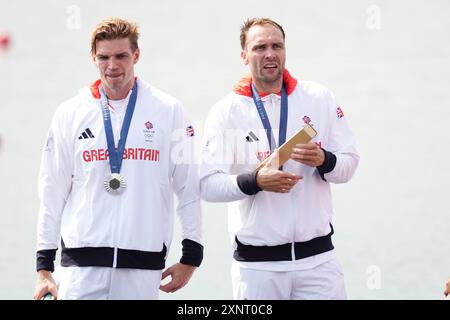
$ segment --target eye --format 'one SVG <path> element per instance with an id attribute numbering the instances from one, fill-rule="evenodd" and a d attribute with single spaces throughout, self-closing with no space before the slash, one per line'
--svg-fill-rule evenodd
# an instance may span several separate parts
<path id="1" fill-rule="evenodd" d="M 274 48 L 277 49 L 282 49 L 283 48 L 283 44 L 279 43 L 275 44 L 274 43 Z"/>
<path id="2" fill-rule="evenodd" d="M 119 59 L 124 59 L 128 57 L 128 54 L 124 53 L 123 54 L 119 54 L 116 56 L 118 60 Z"/>
<path id="3" fill-rule="evenodd" d="M 97 55 L 97 59 L 101 61 L 105 61 L 109 58 L 106 56 L 99 55 L 98 57 Z"/>

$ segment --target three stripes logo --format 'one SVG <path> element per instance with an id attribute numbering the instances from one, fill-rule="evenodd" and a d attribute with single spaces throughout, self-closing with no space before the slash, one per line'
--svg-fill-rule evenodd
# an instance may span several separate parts
<path id="1" fill-rule="evenodd" d="M 88 127 L 87 130 L 86 128 L 78 138 L 79 140 L 84 139 L 94 138 L 94 136 L 90 129 Z"/>
<path id="2" fill-rule="evenodd" d="M 259 141 L 259 139 L 251 130 L 248 135 L 247 137 L 246 135 L 246 141 L 250 142 Z"/>

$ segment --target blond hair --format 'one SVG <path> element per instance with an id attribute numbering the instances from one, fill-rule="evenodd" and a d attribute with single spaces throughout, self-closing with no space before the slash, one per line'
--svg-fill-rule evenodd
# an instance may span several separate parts
<path id="1" fill-rule="evenodd" d="M 97 41 L 119 39 L 128 38 L 130 41 L 132 53 L 138 48 L 138 43 L 137 41 L 139 37 L 138 27 L 136 23 L 132 22 L 119 18 L 109 18 L 100 22 L 94 29 L 91 36 L 91 54 L 94 55 L 96 54 L 96 47 Z"/>

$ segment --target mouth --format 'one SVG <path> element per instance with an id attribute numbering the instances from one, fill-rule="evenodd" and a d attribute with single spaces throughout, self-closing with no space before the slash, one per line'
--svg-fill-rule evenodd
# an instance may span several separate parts
<path id="1" fill-rule="evenodd" d="M 278 65 L 274 63 L 267 63 L 262 67 L 265 69 L 269 70 L 273 69 L 277 69 L 278 67 Z"/>
<path id="2" fill-rule="evenodd" d="M 122 76 L 122 74 L 106 74 L 106 77 L 112 79 L 116 79 Z"/>

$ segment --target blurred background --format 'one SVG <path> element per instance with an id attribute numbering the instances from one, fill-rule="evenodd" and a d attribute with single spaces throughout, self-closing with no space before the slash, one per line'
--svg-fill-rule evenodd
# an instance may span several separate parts
<path id="1" fill-rule="evenodd" d="M 77 93 L 79 89 L 97 79 L 97 72 L 88 54 L 91 29 L 104 17 L 117 16 L 136 21 L 140 26 L 141 58 L 136 72 L 147 81 L 181 100 L 192 118 L 199 142 L 205 117 L 213 104 L 228 93 L 247 69 L 240 60 L 239 29 L 245 18 L 257 16 L 274 18 L 286 31 L 287 67 L 296 78 L 320 82 L 333 91 L 357 137 L 361 161 L 353 180 L 348 184 L 333 186 L 335 245 L 344 269 L 349 299 L 443 299 L 444 283 L 450 275 L 450 245 L 449 190 L 450 170 L 446 169 L 445 160 L 449 155 L 450 132 L 447 128 L 450 118 L 450 2 L 443 0 L 422 1 L 352 0 L 217 1 L 197 0 L 132 1 L 2 0 L 0 4 L 0 271 L 0 299 L 31 299 L 34 291 L 36 225 L 38 208 L 37 181 L 41 152 L 52 115 L 59 104 Z M 161 299 L 232 299 L 230 268 L 232 251 L 227 232 L 226 204 L 203 203 L 205 259 L 187 287 L 174 294 L 161 294 Z M 181 254 L 178 223 L 168 263 L 175 263 Z"/>

